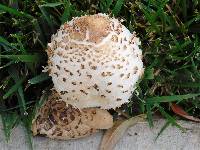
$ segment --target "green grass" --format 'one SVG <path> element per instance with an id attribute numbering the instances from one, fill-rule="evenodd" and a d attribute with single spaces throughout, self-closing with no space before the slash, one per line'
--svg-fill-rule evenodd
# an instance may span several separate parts
<path id="1" fill-rule="evenodd" d="M 142 43 L 141 47 L 144 55 L 145 74 L 133 96 L 130 103 L 122 108 L 125 112 L 131 116 L 141 113 L 147 113 L 149 124 L 153 126 L 152 114 L 161 115 L 167 119 L 166 123 L 159 134 L 170 124 L 176 125 L 177 127 L 181 128 L 176 122 L 176 117 L 171 110 L 169 106 L 173 102 L 177 103 L 181 106 L 191 115 L 195 117 L 200 117 L 200 26 L 200 2 L 197 0 L 138 0 L 134 1 L 122 0 L 92 0 L 94 1 L 84 0 L 71 1 L 65 0 L 38 0 L 34 3 L 28 0 L 3 0 L 0 5 L 0 111 L 2 118 L 6 138 L 9 139 L 12 128 L 21 122 L 26 127 L 28 132 L 29 142 L 31 142 L 31 136 L 30 129 L 31 121 L 35 107 L 39 104 L 40 98 L 43 90 L 49 87 L 52 83 L 48 75 L 42 73 L 42 66 L 46 66 L 47 57 L 44 50 L 51 37 L 51 34 L 56 32 L 60 25 L 75 16 L 79 16 L 87 14 L 93 14 L 101 12 L 108 14 L 124 20 L 123 24 L 131 31 L 136 31 L 137 35 L 140 39 Z"/>

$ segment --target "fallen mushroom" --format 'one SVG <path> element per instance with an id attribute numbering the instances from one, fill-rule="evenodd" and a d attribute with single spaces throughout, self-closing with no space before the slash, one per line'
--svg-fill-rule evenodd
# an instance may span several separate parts
<path id="1" fill-rule="evenodd" d="M 62 101 L 56 91 L 53 91 L 49 97 L 48 98 L 48 99 L 38 111 L 35 118 L 32 123 L 32 129 L 33 135 L 41 134 L 54 139 L 61 139 L 65 140 L 70 139 L 75 139 L 87 136 L 98 131 L 100 129 L 107 129 L 113 126 L 113 121 L 112 117 L 106 110 L 102 110 L 98 108 L 87 108 L 80 110 L 76 108 L 75 108 L 71 105 L 66 105 L 66 102 Z"/>
<path id="2" fill-rule="evenodd" d="M 97 14 L 95 15 L 91 15 L 73 18 L 72 20 L 67 23 L 63 24 L 57 32 L 57 33 L 52 36 L 51 43 L 48 44 L 47 55 L 48 53 L 48 66 L 47 68 L 52 79 L 56 90 L 65 102 L 80 109 L 91 107 L 99 107 L 103 109 L 107 109 L 119 107 L 123 104 L 128 102 L 133 92 L 136 87 L 136 83 L 143 74 L 142 52 L 139 47 L 140 43 L 135 33 L 131 33 L 121 22 L 104 14 Z"/>

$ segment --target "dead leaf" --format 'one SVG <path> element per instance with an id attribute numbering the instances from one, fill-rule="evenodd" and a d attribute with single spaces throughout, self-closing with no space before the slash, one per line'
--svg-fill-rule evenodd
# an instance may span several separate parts
<path id="1" fill-rule="evenodd" d="M 112 150 L 115 146 L 119 140 L 124 134 L 125 132 L 129 127 L 134 125 L 138 123 L 139 122 L 145 121 L 146 115 L 144 114 L 142 114 L 131 118 L 127 120 L 120 120 L 115 122 L 113 127 L 112 128 L 107 130 L 103 137 L 100 147 L 100 150 Z"/>
<path id="2" fill-rule="evenodd" d="M 171 107 L 173 112 L 178 115 L 183 117 L 192 121 L 199 122 L 200 122 L 200 119 L 198 118 L 196 118 L 190 115 L 182 109 L 179 105 L 172 103 Z"/>

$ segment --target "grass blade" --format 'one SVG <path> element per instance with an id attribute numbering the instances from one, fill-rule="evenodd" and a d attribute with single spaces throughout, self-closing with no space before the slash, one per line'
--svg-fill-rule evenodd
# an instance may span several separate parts
<path id="1" fill-rule="evenodd" d="M 167 113 L 164 109 L 165 108 L 160 107 L 162 106 L 157 105 L 158 109 L 162 115 L 166 117 L 170 123 L 171 123 L 183 131 L 185 131 L 185 129 L 178 124 L 174 118 Z"/>
<path id="2" fill-rule="evenodd" d="M 171 83 L 173 86 L 182 87 L 197 88 L 200 88 L 200 83 L 194 82 L 190 82 L 192 83 Z"/>
<path id="3" fill-rule="evenodd" d="M 65 4 L 62 2 L 57 2 L 53 3 L 47 3 L 39 6 L 44 7 L 54 7 L 59 6 Z"/>
<path id="4" fill-rule="evenodd" d="M 15 34 L 12 34 L 12 37 L 16 38 L 17 42 L 17 45 L 19 45 L 19 51 L 23 52 L 22 53 L 22 54 L 26 54 L 27 53 L 26 49 L 25 49 L 23 44 L 22 43 L 22 39 L 23 35 L 19 33 Z"/>
<path id="5" fill-rule="evenodd" d="M 124 0 L 117 0 L 117 1 L 112 11 L 112 14 L 115 16 L 117 16 L 120 11 L 122 6 L 124 2 Z"/>
<path id="6" fill-rule="evenodd" d="M 197 70 L 197 65 L 195 63 L 193 58 L 191 58 L 192 66 L 192 71 L 193 71 L 195 76 L 200 80 L 200 73 L 198 69 Z"/>
<path id="7" fill-rule="evenodd" d="M 152 68 L 146 68 L 144 73 L 144 77 L 142 78 L 149 80 L 155 79 L 154 78 L 154 69 Z"/>
<path id="8" fill-rule="evenodd" d="M 35 106 L 33 110 L 30 114 L 32 121 L 34 119 L 37 112 L 42 106 L 47 99 L 48 99 L 49 93 L 51 93 L 50 89 L 46 90 L 45 91 L 40 98 L 40 100 L 36 102 Z"/>
<path id="9" fill-rule="evenodd" d="M 105 13 L 108 12 L 109 9 L 112 3 L 112 0 L 101 0 L 100 3 L 100 8 L 101 12 Z"/>
<path id="10" fill-rule="evenodd" d="M 13 61 L 11 61 L 6 64 L 2 66 L 0 66 L 0 70 L 13 64 L 14 63 L 16 62 Z"/>
<path id="11" fill-rule="evenodd" d="M 179 95 L 165 96 L 158 96 L 150 98 L 148 98 L 146 99 L 147 103 L 151 104 L 165 102 L 169 102 L 180 101 L 186 99 L 193 98 L 199 96 L 200 94 L 188 94 L 184 95 Z"/>
<path id="12" fill-rule="evenodd" d="M 29 14 L 22 12 L 19 11 L 15 9 L 8 7 L 4 5 L 0 4 L 0 10 L 2 10 L 16 16 L 23 17 L 25 17 L 29 19 L 34 19 L 34 17 Z"/>
<path id="13" fill-rule="evenodd" d="M 30 131 L 32 122 L 33 121 L 29 120 L 31 119 L 26 116 L 22 118 L 22 121 L 24 126 L 26 130 L 26 136 L 27 138 L 26 139 L 29 145 L 30 150 L 33 150 L 32 136 L 31 129 Z"/>
<path id="14" fill-rule="evenodd" d="M 170 124 L 170 121 L 167 121 L 164 125 L 160 130 L 155 139 L 155 142 L 158 138 L 163 132 Z"/>
<path id="15" fill-rule="evenodd" d="M 151 24 L 151 28 L 157 32 L 157 33 L 161 33 L 160 32 L 159 28 L 156 23 L 156 18 L 157 16 L 155 14 L 156 12 L 150 9 L 142 3 L 138 2 L 136 2 L 139 7 L 142 11 L 143 12 L 146 19 Z"/>
<path id="16" fill-rule="evenodd" d="M 42 16 L 43 15 L 45 20 L 46 20 L 48 24 L 51 29 L 51 32 L 53 32 L 54 26 L 51 19 L 50 20 L 50 15 L 49 14 L 45 9 L 45 8 L 40 5 L 39 7 L 41 12 L 42 12 Z"/>
<path id="17" fill-rule="evenodd" d="M 20 103 L 19 105 L 17 105 L 14 107 L 8 108 L 6 109 L 2 107 L 0 107 L 0 110 L 3 112 L 7 112 L 12 111 L 21 107 Z M 27 102 L 25 105 L 27 106 L 34 103 L 34 101 L 29 101 L 31 102 Z"/>
<path id="18" fill-rule="evenodd" d="M 12 86 L 6 93 L 5 95 L 4 93 L 3 99 L 6 99 L 15 92 L 16 92 L 21 85 L 25 79 L 26 78 L 23 78 L 19 80 L 15 83 L 16 84 Z"/>
<path id="19" fill-rule="evenodd" d="M 24 62 L 38 62 L 39 60 L 39 55 L 38 54 L 35 54 L 31 55 L 0 55 L 0 58 L 5 58 L 13 60 L 19 62 L 17 61 Z"/>
<path id="20" fill-rule="evenodd" d="M 33 25 L 35 32 L 38 34 L 34 40 L 35 42 L 38 41 L 44 50 L 46 47 L 46 45 L 45 45 L 47 41 L 46 42 L 46 38 L 42 30 L 38 20 L 34 20 Z"/>
<path id="21" fill-rule="evenodd" d="M 70 14 L 72 10 L 71 9 L 70 5 L 71 5 L 69 1 L 66 1 L 64 7 L 65 7 L 64 12 L 61 17 L 60 19 L 62 23 L 62 24 L 66 22 L 70 19 Z"/>
<path id="22" fill-rule="evenodd" d="M 153 119 L 151 109 L 151 105 L 147 103 L 146 103 L 147 117 L 148 122 L 150 127 L 153 127 Z"/>
<path id="23" fill-rule="evenodd" d="M 21 85 L 18 89 L 18 95 L 17 96 L 19 104 L 21 107 L 20 107 L 22 115 L 27 115 L 26 109 L 27 111 L 26 104 L 24 94 L 24 92 L 22 87 Z"/>
<path id="24" fill-rule="evenodd" d="M 28 83 L 32 84 L 36 84 L 44 81 L 50 79 L 50 77 L 47 73 L 43 73 L 39 75 L 37 75 L 37 76 L 33 78 L 28 80 Z"/>
<path id="25" fill-rule="evenodd" d="M 18 117 L 17 113 L 13 112 L 15 113 L 5 113 L 1 112 L 1 116 L 3 127 L 4 134 L 6 138 L 6 140 L 7 142 L 10 138 L 11 133 L 13 128 L 19 121 L 19 115 Z"/>
<path id="26" fill-rule="evenodd" d="M 24 91 L 22 87 L 24 86 L 20 85 L 18 89 L 18 95 L 17 93 L 18 102 L 20 106 L 20 111 L 22 115 L 23 115 L 27 114 L 26 109 L 27 111 L 26 104 L 24 95 Z M 18 71 L 12 66 L 8 69 L 8 71 L 9 73 L 12 78 L 14 79 L 15 83 L 16 83 L 20 80 Z"/>
<path id="27" fill-rule="evenodd" d="M 16 50 L 18 50 L 15 46 L 11 45 L 6 39 L 1 36 L 0 37 L 0 45 L 5 46 L 7 46 L 12 48 Z M 5 50 L 6 50 L 6 49 L 5 48 Z"/>

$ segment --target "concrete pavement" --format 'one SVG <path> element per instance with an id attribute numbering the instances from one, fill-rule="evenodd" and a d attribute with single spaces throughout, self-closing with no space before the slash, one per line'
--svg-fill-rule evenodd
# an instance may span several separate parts
<path id="1" fill-rule="evenodd" d="M 166 129 L 156 141 L 154 141 L 157 134 L 160 130 L 163 125 L 164 125 L 165 121 L 161 119 L 154 122 L 155 126 L 153 129 L 150 129 L 147 122 L 140 123 L 128 129 L 128 130 L 120 141 L 116 144 L 115 150 L 200 150 L 200 124 L 186 121 L 178 121 L 182 126 L 188 130 L 184 133 L 180 130 L 175 127 L 171 126 Z M 43 137 L 37 137 L 33 138 L 34 148 L 36 150 L 97 150 L 99 146 L 102 136 L 102 132 L 82 139 L 76 140 L 65 141 L 53 140 Z M 5 143 L 5 138 L 2 130 L 0 130 L 0 150 L 27 150 L 29 149 L 24 132 L 24 128 L 20 126 L 13 130 L 9 143 Z M 2 129 L 2 124 L 0 124 L 0 128 Z"/>

